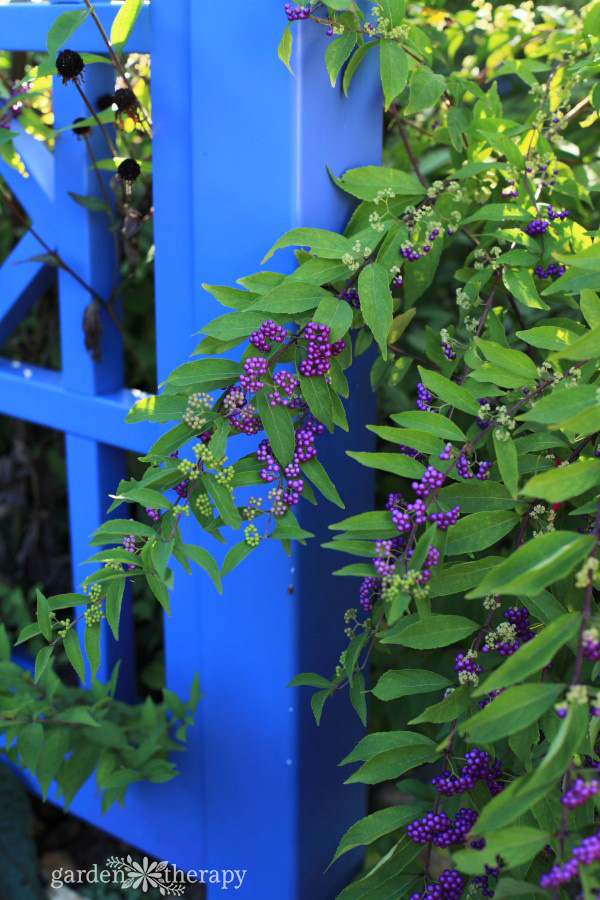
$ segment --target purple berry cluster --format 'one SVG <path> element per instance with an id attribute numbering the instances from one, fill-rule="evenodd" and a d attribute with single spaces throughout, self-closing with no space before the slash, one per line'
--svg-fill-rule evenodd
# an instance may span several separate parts
<path id="1" fill-rule="evenodd" d="M 316 456 L 315 440 L 324 430 L 322 425 L 310 417 L 304 425 L 295 431 L 295 452 L 291 463 L 282 468 L 273 453 L 270 443 L 267 438 L 263 439 L 257 448 L 256 455 L 259 462 L 264 463 L 259 476 L 264 482 L 269 483 L 285 479 L 286 483 L 285 489 L 281 488 L 275 499 L 277 515 L 283 515 L 290 507 L 298 504 L 304 488 L 304 481 L 301 476 L 300 464 L 307 461 Z"/>
<path id="2" fill-rule="evenodd" d="M 279 405 L 292 409 L 303 409 L 307 408 L 307 404 L 302 399 L 299 392 L 300 383 L 297 377 L 284 370 L 275 374 L 274 378 L 275 390 L 269 394 L 269 402 L 272 407 Z"/>
<path id="3" fill-rule="evenodd" d="M 483 699 L 479 701 L 479 707 L 482 709 L 495 699 L 495 697 L 499 696 L 506 689 L 503 687 L 496 690 L 491 691 L 489 695 Z"/>
<path id="4" fill-rule="evenodd" d="M 425 469 L 420 482 L 413 481 L 411 485 L 417 496 L 421 498 L 426 498 L 432 493 L 442 487 L 445 479 L 445 474 L 436 470 L 433 466 L 429 466 Z"/>
<path id="5" fill-rule="evenodd" d="M 441 775 L 432 779 L 432 783 L 441 795 L 448 797 L 458 794 L 462 794 L 473 789 L 477 782 L 483 781 L 487 784 L 492 796 L 502 792 L 503 786 L 499 781 L 502 776 L 501 764 L 499 759 L 492 763 L 489 754 L 481 750 L 475 748 L 464 753 L 466 765 L 461 769 L 459 776 L 446 771 Z"/>
<path id="6" fill-rule="evenodd" d="M 474 477 L 478 480 L 489 480 L 490 476 L 490 470 L 492 466 L 492 462 L 484 461 L 478 463 L 478 469 L 476 473 L 473 472 L 469 461 L 465 454 L 461 453 L 457 460 L 456 466 L 458 474 L 463 478 L 467 480 Z"/>
<path id="7" fill-rule="evenodd" d="M 537 218 L 531 221 L 525 227 L 525 233 L 530 236 L 536 236 L 543 235 L 547 230 L 550 223 L 546 220 Z"/>
<path id="8" fill-rule="evenodd" d="M 468 675 L 467 680 L 471 681 L 482 673 L 483 671 L 480 665 L 476 662 L 474 657 L 467 655 L 469 654 L 458 653 L 455 659 L 454 669 L 459 675 L 464 672 Z"/>
<path id="9" fill-rule="evenodd" d="M 590 865 L 600 860 L 600 832 L 584 839 L 580 845 L 573 848 L 571 857 L 564 865 L 555 865 L 549 872 L 540 878 L 540 887 L 545 888 L 556 888 L 575 877 L 578 873 L 579 865 Z"/>
<path id="10" fill-rule="evenodd" d="M 562 211 L 554 210 L 553 206 L 550 203 L 547 208 L 547 213 L 548 217 L 551 221 L 558 220 L 562 220 L 568 218 L 570 214 L 568 210 L 564 209 Z"/>
<path id="11" fill-rule="evenodd" d="M 504 197 L 509 197 L 518 198 L 519 194 L 514 180 L 509 180 L 501 192 Z"/>
<path id="12" fill-rule="evenodd" d="M 456 355 L 451 344 L 447 342 L 442 342 L 441 348 L 446 358 L 452 361 L 456 359 Z"/>
<path id="13" fill-rule="evenodd" d="M 531 640 L 535 635 L 530 626 L 529 610 L 525 607 L 519 609 L 514 606 L 505 611 L 503 615 L 505 620 L 514 627 L 514 636 L 509 640 L 503 640 L 500 638 L 493 646 L 486 644 L 482 647 L 482 652 L 487 653 L 494 648 L 502 656 L 510 656 L 518 650 L 521 645 Z"/>
<path id="14" fill-rule="evenodd" d="M 268 367 L 268 360 L 263 357 L 248 357 L 244 363 L 244 374 L 240 376 L 240 383 L 243 390 L 252 394 L 264 387 L 264 382 L 260 379 L 267 373 Z"/>
<path id="15" fill-rule="evenodd" d="M 282 326 L 278 325 L 272 320 L 265 320 L 257 330 L 250 335 L 249 340 L 252 345 L 261 352 L 269 352 L 271 349 L 271 342 L 284 343 L 286 336 L 286 331 Z"/>
<path id="16" fill-rule="evenodd" d="M 416 404 L 418 409 L 422 411 L 435 411 L 431 404 L 433 400 L 433 395 L 425 387 L 421 382 L 417 386 L 417 397 Z"/>
<path id="17" fill-rule="evenodd" d="M 330 343 L 330 327 L 311 322 L 305 327 L 304 336 L 307 341 L 307 359 L 300 362 L 299 371 L 304 377 L 320 376 L 324 375 L 330 370 L 330 357 L 339 355 L 344 349 L 346 345 L 343 338 L 334 343 Z"/>
<path id="18" fill-rule="evenodd" d="M 445 869 L 441 874 L 437 883 L 429 884 L 424 892 L 419 893 L 417 892 L 410 895 L 410 900 L 458 900 L 463 895 L 465 887 L 465 880 L 457 871 Z"/>
<path id="19" fill-rule="evenodd" d="M 289 22 L 308 19 L 311 12 L 311 4 L 307 4 L 305 7 L 293 6 L 289 3 L 284 3 L 284 10 Z"/>
<path id="20" fill-rule="evenodd" d="M 444 531 L 456 524 L 460 515 L 460 506 L 456 505 L 451 511 L 434 513 L 429 515 L 429 520 L 435 523 L 440 531 Z"/>
<path id="21" fill-rule="evenodd" d="M 476 811 L 468 808 L 460 808 L 457 813 L 454 822 L 450 818 L 445 812 L 436 813 L 432 812 L 425 815 L 422 819 L 414 821 L 407 826 L 407 835 L 414 843 L 421 844 L 431 843 L 437 847 L 444 848 L 464 842 L 468 833 L 476 822 L 478 815 Z"/>
<path id="22" fill-rule="evenodd" d="M 592 796 L 597 794 L 600 783 L 595 779 L 588 781 L 578 777 L 571 788 L 567 790 L 562 798 L 562 804 L 569 809 L 573 809 L 582 805 Z"/>
<path id="23" fill-rule="evenodd" d="M 541 265 L 536 265 L 533 271 L 536 276 L 542 279 L 552 278 L 562 276 L 566 271 L 566 266 L 552 262 L 545 268 Z"/>
<path id="24" fill-rule="evenodd" d="M 597 662 L 600 658 L 600 643 L 598 640 L 598 634 L 596 629 L 591 629 L 583 633 L 582 647 L 584 656 L 592 662 Z"/>
<path id="25" fill-rule="evenodd" d="M 352 307 L 356 309 L 360 309 L 360 300 L 359 295 L 357 290 L 353 288 L 349 288 L 342 293 L 341 299 L 347 302 Z"/>
<path id="26" fill-rule="evenodd" d="M 150 508 L 146 508 L 146 512 L 151 521 L 156 523 L 160 521 L 161 516 L 160 512 L 154 509 Z"/>
<path id="27" fill-rule="evenodd" d="M 374 577 L 366 577 L 363 580 L 359 589 L 359 603 L 366 612 L 372 611 L 371 610 L 381 595 L 381 579 Z"/>

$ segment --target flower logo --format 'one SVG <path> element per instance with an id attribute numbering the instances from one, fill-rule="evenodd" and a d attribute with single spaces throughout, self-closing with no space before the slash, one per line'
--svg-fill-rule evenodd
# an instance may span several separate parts
<path id="1" fill-rule="evenodd" d="M 128 854 L 126 859 L 114 857 L 110 857 L 107 861 L 107 866 L 124 872 L 126 876 L 122 883 L 122 889 L 130 888 L 141 889 L 144 893 L 153 888 L 158 889 L 161 896 L 172 895 L 182 895 L 184 891 L 184 884 L 167 883 L 166 877 L 167 861 L 155 862 L 150 862 L 148 857 L 144 856 L 141 864 L 133 859 Z"/>

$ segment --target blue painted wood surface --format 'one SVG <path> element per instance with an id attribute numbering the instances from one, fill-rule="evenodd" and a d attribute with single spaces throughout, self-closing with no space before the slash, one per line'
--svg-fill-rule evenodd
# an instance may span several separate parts
<path id="1" fill-rule="evenodd" d="M 365 795 L 361 786 L 342 787 L 338 762 L 361 733 L 346 696 L 334 699 L 317 730 L 308 705 L 308 693 L 284 687 L 298 671 L 329 672 L 344 645 L 342 612 L 356 602 L 355 581 L 328 576 L 336 561 L 318 547 L 338 510 L 303 505 L 300 519 L 318 538 L 286 558 L 279 546 L 262 548 L 226 579 L 222 598 L 204 576 L 176 571 L 171 617 L 165 621 L 167 687 L 186 696 L 195 671 L 199 671 L 204 692 L 186 754 L 177 756 L 182 775 L 165 785 L 133 785 L 123 807 L 102 815 L 92 779 L 72 804 L 75 813 L 150 853 L 186 869 L 248 869 L 240 894 L 263 900 L 322 900 L 335 896 L 361 860 L 349 853 L 326 875 L 322 875 L 341 833 L 364 813 Z M 337 174 L 354 165 L 380 162 L 380 106 L 375 73 L 367 67 L 357 75 L 349 101 L 330 87 L 323 60 L 326 37 L 309 23 L 296 26 L 292 79 L 274 52 L 286 21 L 279 0 L 269 0 L 258 13 L 242 0 L 230 0 L 222 35 L 217 28 L 220 13 L 195 0 L 151 0 L 136 29 L 129 49 L 152 53 L 157 353 L 159 380 L 189 356 L 197 340 L 191 335 L 220 310 L 201 283 L 234 284 L 238 277 L 259 270 L 262 255 L 282 232 L 299 225 L 340 228 L 349 214 L 349 202 L 329 181 L 326 164 Z M 144 451 L 157 435 L 152 425 L 125 426 L 122 421 L 135 396 L 122 385 L 120 337 L 106 324 L 102 363 L 93 364 L 83 346 L 80 315 L 89 298 L 65 272 L 59 275 L 62 374 L 0 361 L 0 411 L 66 431 L 74 572 L 79 583 L 88 534 L 99 522 L 123 465 L 122 450 Z M 19 142 L 39 171 L 26 185 L 9 172 L 10 184 L 41 232 L 100 293 L 106 292 L 112 251 L 99 217 L 74 204 L 65 192 L 95 193 L 81 144 L 68 132 L 58 140 L 54 162 L 25 135 Z M 365 371 L 355 375 L 348 410 L 352 436 L 322 437 L 320 456 L 333 469 L 349 515 L 371 506 L 372 479 L 344 456 L 344 448 L 363 449 L 371 446 L 363 426 L 374 414 Z M 15 3 L 0 9 L 0 41 L 4 49 L 44 49 L 47 30 L 60 11 L 84 5 L 56 0 L 52 5 Z M 12 265 L 0 267 L 0 337 L 6 338 L 50 276 L 39 264 Z M 75 91 L 54 84 L 56 120 L 61 125 L 82 114 Z M 102 53 L 102 44 L 90 21 L 68 42 L 75 49 Z M 103 92 L 110 69 L 97 64 L 86 75 L 86 90 Z M 100 2 L 95 6 L 108 30 L 114 5 Z M 282 271 L 291 265 L 290 255 L 269 262 Z M 13 254 L 33 255 L 29 237 Z M 206 541 L 191 525 L 188 540 Z M 115 653 L 107 640 L 107 660 Z"/>

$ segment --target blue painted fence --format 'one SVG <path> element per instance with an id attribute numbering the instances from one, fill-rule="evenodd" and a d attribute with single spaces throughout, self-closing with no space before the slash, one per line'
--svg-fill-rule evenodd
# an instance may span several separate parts
<path id="1" fill-rule="evenodd" d="M 165 620 L 166 685 L 185 696 L 197 670 L 204 692 L 186 754 L 178 755 L 182 775 L 166 785 L 132 785 L 124 807 L 102 817 L 93 778 L 76 798 L 72 812 L 143 850 L 186 869 L 247 869 L 242 891 L 247 898 L 319 900 L 334 897 L 361 861 L 350 853 L 323 876 L 339 835 L 366 810 L 361 786 L 343 787 L 338 762 L 360 734 L 346 696 L 329 705 L 320 730 L 313 722 L 306 695 L 285 688 L 298 671 L 329 672 L 343 646 L 341 613 L 356 600 L 348 585 L 327 575 L 334 564 L 317 540 L 287 558 L 278 547 L 262 548 L 227 578 L 222 599 L 203 575 L 176 572 L 171 618 Z M 250 5 L 244 0 L 229 0 L 224 11 L 197 0 L 152 0 L 143 10 L 127 49 L 151 54 L 154 136 L 157 362 L 159 381 L 190 355 L 196 340 L 191 336 L 218 311 L 200 283 L 234 284 L 237 278 L 258 270 L 264 252 L 280 234 L 297 225 L 341 228 L 349 212 L 348 201 L 329 182 L 325 165 L 339 173 L 352 166 L 379 162 L 381 150 L 380 102 L 375 74 L 366 67 L 355 79 L 350 100 L 329 85 L 323 62 L 325 36 L 309 23 L 295 27 L 294 79 L 277 59 L 275 50 L 285 21 L 279 0 Z M 66 272 L 58 275 L 62 373 L 0 359 L 0 412 L 65 432 L 74 583 L 81 584 L 88 535 L 103 521 L 109 495 L 125 472 L 125 450 L 145 452 L 158 433 L 151 425 L 125 426 L 123 421 L 137 394 L 123 386 L 122 347 L 116 328 L 104 321 L 101 362 L 93 363 L 84 347 L 80 320 L 89 296 Z M 101 217 L 72 202 L 67 191 L 91 195 L 99 190 L 82 143 L 67 131 L 58 136 L 54 154 L 25 134 L 17 142 L 31 176 L 26 180 L 3 164 L 0 172 L 31 217 L 37 231 L 100 295 L 108 293 L 113 265 L 112 244 Z M 343 447 L 369 448 L 362 424 L 372 420 L 371 398 L 359 371 L 348 406 L 352 438 L 323 439 L 323 464 L 332 466 L 349 514 L 369 507 L 373 490 L 369 477 L 344 460 Z M 0 347 L 56 273 L 39 263 L 15 264 L 41 252 L 33 237 L 26 235 L 0 269 Z M 82 1 L 0 5 L 0 47 L 5 50 L 44 51 L 47 31 L 60 12 L 83 7 Z M 57 128 L 86 113 L 77 93 L 56 80 L 52 93 Z M 98 64 L 87 68 L 85 89 L 91 100 L 114 88 L 111 67 Z M 74 49 L 102 54 L 106 50 L 90 18 L 68 43 Z M 118 651 L 131 663 L 121 679 L 120 696 L 134 700 L 131 622 Z M 335 510 L 302 510 L 302 524 L 323 539 L 325 521 Z M 94 6 L 107 31 L 116 12 L 115 3 L 99 2 Z M 104 677 L 118 653 L 105 636 Z M 108 155 L 101 134 L 91 139 L 100 158 Z M 190 527 L 189 541 L 204 539 Z"/>

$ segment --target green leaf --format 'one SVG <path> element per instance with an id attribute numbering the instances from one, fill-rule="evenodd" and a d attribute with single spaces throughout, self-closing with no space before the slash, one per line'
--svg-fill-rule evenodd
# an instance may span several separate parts
<path id="1" fill-rule="evenodd" d="M 435 746 L 434 742 L 425 736 L 413 731 L 387 731 L 371 733 L 362 738 L 349 754 L 339 763 L 340 766 L 359 761 L 366 761 L 385 751 L 417 745 L 425 745 L 434 750 Z"/>
<path id="2" fill-rule="evenodd" d="M 359 717 L 363 725 L 366 726 L 367 716 L 367 712 L 365 690 L 365 681 L 363 673 L 361 672 L 355 674 L 353 678 L 349 680 L 349 694 L 352 705 Z"/>
<path id="3" fill-rule="evenodd" d="M 465 685 L 461 685 L 438 703 L 427 708 L 419 715 L 410 721 L 409 724 L 418 724 L 428 722 L 439 724 L 449 722 L 456 719 L 468 708 L 470 700 L 468 690 Z"/>
<path id="4" fill-rule="evenodd" d="M 361 300 L 361 310 L 365 323 L 372 333 L 380 348 L 383 358 L 387 360 L 387 339 L 392 324 L 393 314 L 393 302 L 389 287 L 389 276 L 387 270 L 377 262 L 364 266 L 358 278 L 358 290 Z"/>
<path id="5" fill-rule="evenodd" d="M 99 623 L 92 625 L 86 625 L 84 633 L 84 639 L 86 654 L 90 664 L 91 675 L 94 679 L 100 667 L 101 657 L 101 628 Z"/>
<path id="6" fill-rule="evenodd" d="M 188 403 L 188 397 L 168 395 L 150 395 L 137 402 L 128 414 L 125 421 L 129 424 L 145 421 L 158 422 L 163 423 L 169 421 L 180 421 L 185 413 Z"/>
<path id="7" fill-rule="evenodd" d="M 414 114 L 433 107 L 444 93 L 446 86 L 445 78 L 432 72 L 427 66 L 421 66 L 414 71 L 410 81 L 410 90 L 409 101 L 404 111 L 407 116 Z"/>
<path id="8" fill-rule="evenodd" d="M 440 574 L 434 574 L 429 584 L 431 598 L 449 596 L 456 593 L 462 593 L 481 582 L 483 576 L 504 560 L 502 557 L 491 556 L 467 562 L 460 563 L 450 566 L 444 566 Z"/>
<path id="9" fill-rule="evenodd" d="M 331 294 L 319 285 L 309 283 L 305 284 L 301 282 L 288 279 L 281 284 L 271 289 L 252 305 L 251 309 L 247 312 L 234 314 L 240 316 L 256 315 L 256 311 L 276 315 L 292 321 L 295 315 L 312 310 L 319 306 L 322 301 L 332 299 Z M 257 327 L 253 325 L 252 331 Z"/>
<path id="10" fill-rule="evenodd" d="M 398 778 L 407 771 L 428 762 L 434 762 L 438 757 L 438 753 L 435 747 L 428 743 L 415 744 L 385 751 L 374 756 L 365 763 L 351 776 L 343 783 L 348 784 L 359 783 L 370 784 L 375 784 L 394 778 Z"/>
<path id="11" fill-rule="evenodd" d="M 591 359 L 597 359 L 600 355 L 600 324 L 580 337 L 572 344 L 556 352 L 552 356 L 553 360 L 563 359 L 574 360 L 579 362 Z"/>
<path id="12" fill-rule="evenodd" d="M 346 302 L 330 295 L 321 300 L 313 317 L 313 321 L 319 324 L 325 325 L 330 328 L 330 342 L 335 342 L 346 335 L 352 324 L 353 318 L 353 311 L 351 306 Z"/>
<path id="13" fill-rule="evenodd" d="M 222 593 L 221 577 L 218 565 L 209 552 L 202 547 L 190 544 L 183 544 L 181 548 L 187 557 L 203 569 L 210 577 L 219 593 Z"/>
<path id="14" fill-rule="evenodd" d="M 518 650 L 504 661 L 484 682 L 475 689 L 474 696 L 481 696 L 502 687 L 507 687 L 519 681 L 523 681 L 528 677 L 548 665 L 560 648 L 566 644 L 576 635 L 581 623 L 580 615 L 573 613 L 567 613 L 543 628 L 534 639 L 520 646 Z"/>
<path id="15" fill-rule="evenodd" d="M 403 445 L 411 448 L 425 454 L 439 454 L 443 452 L 444 448 L 444 443 L 439 439 L 426 432 L 422 432 L 412 429 L 395 428 L 388 426 L 376 426 L 368 425 L 367 428 L 381 438 L 386 441 Z"/>
<path id="16" fill-rule="evenodd" d="M 208 392 L 215 389 L 227 387 L 238 380 L 241 372 L 241 364 L 225 359 L 202 359 L 185 363 L 174 370 L 168 377 L 168 384 L 180 388 L 190 388 L 195 391 L 203 391 Z"/>
<path id="17" fill-rule="evenodd" d="M 402 335 L 416 314 L 416 308 L 414 307 L 396 316 L 393 319 L 391 328 L 387 338 L 388 344 L 395 344 Z"/>
<path id="18" fill-rule="evenodd" d="M 50 615 L 50 609 L 47 598 L 36 588 L 37 604 L 37 621 L 39 626 L 40 632 L 48 642 L 52 640 L 52 627 Z"/>
<path id="19" fill-rule="evenodd" d="M 566 389 L 556 389 L 548 396 L 536 401 L 532 409 L 517 416 L 521 420 L 550 425 L 559 425 L 581 412 L 585 411 L 591 406 L 595 406 L 596 396 L 596 387 L 589 385 L 581 385 L 577 387 Z"/>
<path id="20" fill-rule="evenodd" d="M 481 350 L 488 361 L 527 381 L 534 382 L 538 376 L 536 364 L 524 353 L 504 347 L 494 342 L 485 340 L 481 338 L 475 338 L 476 345 Z"/>
<path id="21" fill-rule="evenodd" d="M 387 109 L 404 88 L 407 82 L 408 72 L 408 58 L 402 46 L 395 41 L 382 39 L 380 43 L 380 73 L 384 93 L 385 107 Z"/>
<path id="22" fill-rule="evenodd" d="M 279 404 L 271 406 L 265 388 L 256 393 L 256 401 L 259 414 L 274 454 L 279 463 L 284 467 L 291 463 L 295 450 L 295 433 L 292 418 L 288 409 Z"/>
<path id="23" fill-rule="evenodd" d="M 352 255 L 352 242 L 347 238 L 337 233 L 321 229 L 305 228 L 296 228 L 287 232 L 274 244 L 262 261 L 262 265 L 272 257 L 276 250 L 292 246 L 307 247 L 319 256 L 329 259 L 340 259 L 346 254 Z"/>
<path id="24" fill-rule="evenodd" d="M 110 582 L 107 588 L 106 595 L 105 610 L 107 621 L 115 639 L 118 641 L 120 616 L 122 603 L 125 587 L 125 578 Z"/>
<path id="25" fill-rule="evenodd" d="M 568 330 L 562 326 L 544 325 L 521 331 L 516 331 L 516 336 L 524 341 L 531 346 L 541 349 L 556 350 L 560 350 L 576 341 L 578 336 L 575 332 Z"/>
<path id="26" fill-rule="evenodd" d="M 345 95 L 348 96 L 349 89 L 352 81 L 355 75 L 369 50 L 373 49 L 376 45 L 376 42 L 366 42 L 358 45 L 355 51 L 351 56 L 344 70 L 343 77 L 343 90 Z"/>
<path id="27" fill-rule="evenodd" d="M 332 863 L 345 853 L 357 847 L 370 844 L 381 837 L 405 825 L 419 816 L 423 810 L 419 807 L 401 805 L 386 808 L 375 812 L 352 825 L 341 839 L 333 858 Z"/>
<path id="28" fill-rule="evenodd" d="M 325 54 L 325 60 L 327 69 L 332 87 L 336 84 L 337 78 L 344 64 L 357 43 L 357 34 L 353 31 L 349 30 L 344 32 L 341 36 L 329 42 Z"/>
<path id="29" fill-rule="evenodd" d="M 82 195 L 69 191 L 68 194 L 77 204 L 91 211 L 98 212 L 107 212 L 108 208 L 104 200 L 93 195 Z M 79 127 L 82 127 L 82 123 L 77 123 Z"/>
<path id="30" fill-rule="evenodd" d="M 580 303 L 581 310 L 588 325 L 592 329 L 600 325 L 600 299 L 597 294 L 590 290 L 582 290 L 581 294 Z"/>
<path id="31" fill-rule="evenodd" d="M 489 594 L 499 594 L 535 596 L 551 583 L 567 576 L 591 551 L 594 541 L 593 536 L 581 536 L 572 532 L 556 531 L 537 536 L 523 545 L 483 579 L 479 586 L 467 595 L 468 599 L 483 597 Z"/>
<path id="32" fill-rule="evenodd" d="M 324 376 L 310 376 L 306 377 L 300 374 L 298 368 L 297 375 L 304 400 L 308 403 L 309 408 L 314 417 L 326 427 L 332 433 L 334 429 L 332 395 L 330 392 Z"/>
<path id="33" fill-rule="evenodd" d="M 312 457 L 311 459 L 300 464 L 302 471 L 322 494 L 327 499 L 342 509 L 345 508 L 340 496 L 338 492 L 321 463 L 316 457 Z"/>
<path id="34" fill-rule="evenodd" d="M 442 675 L 424 670 L 418 669 L 405 669 L 399 670 L 393 669 L 383 672 L 372 692 L 377 698 L 383 701 L 387 701 L 422 693 L 429 693 L 433 691 L 443 690 L 452 683 Z"/>
<path id="35" fill-rule="evenodd" d="M 19 730 L 17 745 L 23 767 L 28 769 L 33 774 L 35 774 L 40 753 L 44 739 L 44 729 L 42 724 L 38 722 L 32 722 Z"/>
<path id="36" fill-rule="evenodd" d="M 409 198 L 419 198 L 426 192 L 414 175 L 400 170 L 387 167 L 367 166 L 348 170 L 341 178 L 333 178 L 334 182 L 345 191 L 362 200 L 374 200 L 378 193 L 383 190 L 390 190 L 397 195 Z M 352 252 L 352 242 L 349 242 L 349 252 Z"/>
<path id="37" fill-rule="evenodd" d="M 44 741 L 44 751 L 39 757 L 36 775 L 42 791 L 42 798 L 46 799 L 50 786 L 62 764 L 69 748 L 69 728 L 52 728 Z"/>
<path id="38" fill-rule="evenodd" d="M 85 665 L 78 634 L 74 627 L 70 627 L 67 631 L 65 638 L 63 640 L 63 645 L 68 659 L 74 669 L 82 682 L 85 682 Z"/>
<path id="39" fill-rule="evenodd" d="M 291 688 L 301 686 L 306 686 L 329 689 L 331 686 L 331 682 L 322 676 L 312 673 L 303 673 L 294 677 L 286 687 Z"/>
<path id="40" fill-rule="evenodd" d="M 116 53 L 120 54 L 127 42 L 133 30 L 136 21 L 142 8 L 144 0 L 125 0 L 118 12 L 113 22 L 110 35 L 110 39 Z"/>
<path id="41" fill-rule="evenodd" d="M 77 28 L 81 26 L 88 16 L 90 11 L 87 9 L 82 10 L 73 10 L 62 13 L 54 22 L 47 34 L 47 47 L 49 55 L 53 60 L 62 46 L 71 36 Z"/>
<path id="42" fill-rule="evenodd" d="M 393 28 L 403 22 L 405 11 L 405 0 L 377 0 L 377 4 L 381 12 L 382 17 L 389 20 L 389 27 Z"/>
<path id="43" fill-rule="evenodd" d="M 494 894 L 496 900 L 505 900 L 505 898 L 511 898 L 515 897 L 522 898 L 528 898 L 532 896 L 548 897 L 545 891 L 534 884 L 503 876 L 495 889 Z"/>
<path id="44" fill-rule="evenodd" d="M 548 306 L 540 297 L 531 273 L 526 268 L 511 268 L 504 266 L 502 270 L 503 281 L 506 288 L 512 295 L 526 307 L 536 309 L 548 309 Z"/>
<path id="45" fill-rule="evenodd" d="M 376 539 L 380 538 L 397 536 L 398 532 L 391 520 L 391 514 L 387 511 L 373 511 L 356 515 L 334 524 L 327 526 L 332 530 L 348 531 L 353 533 L 352 535 L 355 539 L 359 534 L 363 537 Z"/>
<path id="46" fill-rule="evenodd" d="M 497 462 L 502 480 L 513 498 L 516 498 L 518 491 L 518 483 L 519 475 L 517 450 L 514 442 L 510 435 L 505 440 L 499 440 L 496 436 L 496 430 L 494 430 L 493 435 L 494 448 Z"/>
<path id="47" fill-rule="evenodd" d="M 251 553 L 254 548 L 245 541 L 233 545 L 226 554 L 220 575 L 225 576 L 235 568 Z"/>
<path id="48" fill-rule="evenodd" d="M 238 528 L 241 524 L 241 517 L 236 507 L 230 491 L 227 486 L 218 482 L 215 475 L 211 473 L 205 473 L 203 476 L 204 483 L 222 518 L 225 523 L 233 528 Z"/>
<path id="49" fill-rule="evenodd" d="M 443 416 L 435 415 L 432 416 L 430 412 L 424 411 L 410 411 L 393 414 L 389 417 L 400 426 L 428 432 L 443 440 L 455 440 L 466 444 L 466 437 L 460 428 L 452 421 Z"/>
<path id="50" fill-rule="evenodd" d="M 423 465 L 416 460 L 399 453 L 386 453 L 355 451 L 347 451 L 347 455 L 364 466 L 392 473 L 403 477 L 419 479 L 423 473 L 424 469 Z"/>
<path id="51" fill-rule="evenodd" d="M 466 736 L 471 743 L 483 742 L 488 743 L 495 741 L 519 731 L 536 721 L 556 700 L 563 691 L 563 684 L 543 684 L 537 683 L 513 686 L 501 693 L 490 703 L 460 726 L 459 733 Z"/>
<path id="52" fill-rule="evenodd" d="M 168 588 L 163 580 L 155 575 L 146 572 L 146 581 L 152 592 L 165 612 L 170 616 L 170 601 Z"/>
<path id="53" fill-rule="evenodd" d="M 320 724 L 322 714 L 324 705 L 327 699 L 330 695 L 330 690 L 323 690 L 315 693 L 311 696 L 311 707 L 317 726 Z"/>
<path id="54" fill-rule="evenodd" d="M 429 649 L 448 646 L 470 635 L 479 628 L 478 624 L 467 618 L 455 615 L 435 615 L 426 619 L 413 622 L 400 631 L 384 632 L 380 643 L 387 644 L 398 644 L 415 649 Z"/>
<path id="55" fill-rule="evenodd" d="M 550 841 L 550 835 L 534 828 L 522 826 L 518 827 L 514 826 L 506 829 L 501 829 L 486 838 L 486 846 L 481 850 L 466 849 L 453 852 L 453 858 L 455 863 L 460 871 L 471 875 L 484 874 L 486 866 L 495 866 L 497 856 L 502 856 L 503 868 L 509 869 L 528 861 L 532 859 Z"/>
<path id="56" fill-rule="evenodd" d="M 418 369 L 422 382 L 428 390 L 433 393 L 443 401 L 460 410 L 475 415 L 479 415 L 479 405 L 471 393 L 464 388 L 452 382 L 444 376 L 438 373 L 423 368 L 419 365 Z"/>
<path id="57" fill-rule="evenodd" d="M 600 481 L 600 460 L 594 459 L 586 459 L 577 461 L 561 467 L 549 469 L 530 479 L 522 489 L 521 494 L 530 497 L 543 499 L 551 503 L 557 503 L 575 497 L 596 486 Z"/>
<path id="58" fill-rule="evenodd" d="M 446 555 L 455 555 L 483 550 L 495 544 L 511 531 L 519 521 L 519 516 L 509 510 L 502 511 L 483 511 L 462 517 L 448 530 L 448 539 L 446 545 Z"/>
<path id="59" fill-rule="evenodd" d="M 291 67 L 291 57 L 293 45 L 293 39 L 290 24 L 288 24 L 284 31 L 278 47 L 278 57 L 288 69 L 293 76 L 294 73 Z"/>
<path id="60" fill-rule="evenodd" d="M 51 659 L 53 651 L 53 646 L 47 646 L 39 650 L 36 656 L 34 675 L 34 682 L 38 683 L 47 667 Z"/>

